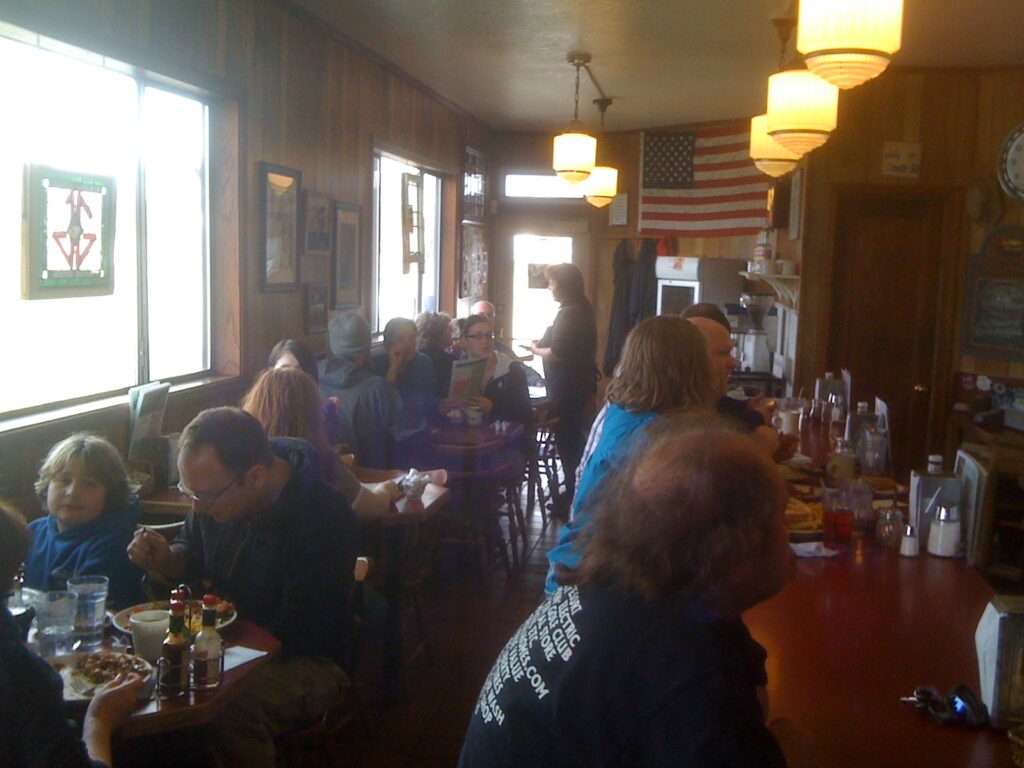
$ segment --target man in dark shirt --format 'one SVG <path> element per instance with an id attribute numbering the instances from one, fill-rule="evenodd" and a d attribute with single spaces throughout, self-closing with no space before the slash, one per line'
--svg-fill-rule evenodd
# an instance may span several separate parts
<path id="1" fill-rule="evenodd" d="M 160 535 L 139 531 L 129 547 L 129 556 L 137 565 L 173 583 L 182 580 L 207 584 L 215 593 L 236 603 L 238 615 L 263 627 L 282 641 L 283 656 L 254 673 L 259 679 L 214 724 L 213 745 L 225 765 L 270 766 L 274 764 L 273 734 L 311 722 L 340 701 L 349 685 L 344 667 L 352 637 L 352 615 L 349 601 L 359 534 L 352 509 L 338 491 L 321 479 L 317 454 L 306 441 L 288 438 L 268 439 L 257 419 L 237 408 L 216 408 L 201 412 L 182 432 L 178 462 L 181 490 L 193 499 L 193 507 L 177 540 L 169 545 Z"/>
<path id="2" fill-rule="evenodd" d="M 779 591 L 791 575 L 793 563 L 785 522 L 787 491 L 771 463 L 747 436 L 736 434 L 720 420 L 704 417 L 667 417 L 652 428 L 646 446 L 592 498 L 593 534 L 586 542 L 581 566 L 528 618 L 505 647 L 484 684 L 463 745 L 459 768 L 528 766 L 554 768 L 584 765 L 765 768 L 786 765 L 782 752 L 766 723 L 764 651 L 749 635 L 740 614 Z"/>

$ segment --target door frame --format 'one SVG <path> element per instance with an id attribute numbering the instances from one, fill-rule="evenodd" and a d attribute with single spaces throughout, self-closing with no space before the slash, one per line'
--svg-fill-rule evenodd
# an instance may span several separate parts
<path id="1" fill-rule="evenodd" d="M 927 430 L 925 444 L 930 453 L 944 449 L 947 418 L 950 410 L 954 360 L 957 356 L 964 266 L 963 259 L 965 228 L 962 189 L 944 185 L 843 184 L 832 186 L 824 201 L 825 212 L 815 220 L 827 222 L 827 227 L 814 238 L 808 230 L 805 246 L 801 326 L 798 381 L 808 391 L 813 391 L 814 378 L 824 371 L 832 345 L 833 283 L 839 210 L 842 202 L 853 199 L 877 200 L 920 200 L 932 202 L 940 206 L 943 230 L 940 236 L 939 270 L 937 281 L 935 336 L 932 352 L 932 372 L 929 386 Z M 820 256 L 815 259 L 813 249 L 820 247 Z M 805 332 L 812 328 L 816 330 L 805 336 Z"/>

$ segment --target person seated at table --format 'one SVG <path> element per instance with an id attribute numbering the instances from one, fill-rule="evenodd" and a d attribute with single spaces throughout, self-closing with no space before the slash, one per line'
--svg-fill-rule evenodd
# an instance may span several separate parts
<path id="1" fill-rule="evenodd" d="M 435 399 L 442 400 L 448 396 L 451 374 L 451 364 L 456 357 L 448 351 L 452 344 L 452 319 L 445 313 L 425 312 L 416 317 L 417 337 L 417 350 L 429 358 L 433 366 L 435 382 Z"/>
<path id="2" fill-rule="evenodd" d="M 786 759 L 766 721 L 766 651 L 750 637 L 741 613 L 776 594 L 791 577 L 794 566 L 786 528 L 787 491 L 772 462 L 746 436 L 733 433 L 717 417 L 667 417 L 653 427 L 647 443 L 585 500 L 586 513 L 592 521 L 579 565 L 515 633 L 500 654 L 484 684 L 465 737 L 458 768 L 611 765 L 648 766 L 786 766 Z"/>
<path id="3" fill-rule="evenodd" d="M 492 322 L 482 315 L 471 315 L 463 321 L 463 343 L 466 356 L 469 360 L 487 359 L 482 384 L 482 394 L 468 398 L 466 405 L 480 407 L 489 421 L 505 420 L 526 425 L 532 423 L 532 411 L 523 363 L 508 355 L 495 350 Z"/>
<path id="4" fill-rule="evenodd" d="M 558 544 L 548 552 L 549 568 L 545 589 L 550 595 L 557 586 L 556 576 L 560 569 L 575 569 L 581 561 L 577 538 L 589 524 L 589 517 L 584 511 L 586 499 L 611 469 L 626 460 L 636 448 L 646 426 L 664 414 L 692 411 L 709 411 L 714 403 L 715 391 L 704 339 L 694 326 L 681 318 L 672 316 L 657 316 L 643 321 L 630 332 L 625 342 L 616 375 L 606 389 L 607 410 L 597 426 L 601 431 L 582 473 L 573 503 L 571 519 L 563 527 Z"/>
<path id="5" fill-rule="evenodd" d="M 119 451 L 104 438 L 87 433 L 76 433 L 53 446 L 41 466 L 35 489 L 44 502 L 48 514 L 31 522 L 32 545 L 25 563 L 25 585 L 42 590 L 64 590 L 69 577 L 100 574 L 109 578 L 108 600 L 111 605 L 123 607 L 139 603 L 143 597 L 141 582 L 143 573 L 129 561 L 125 551 L 138 525 L 140 509 L 138 498 L 130 489 L 127 471 Z"/>
<path id="6" fill-rule="evenodd" d="M 329 324 L 328 336 L 332 357 L 319 363 L 319 380 L 321 394 L 326 398 L 337 398 L 342 424 L 335 442 L 345 443 L 356 456 L 359 464 L 370 468 L 385 469 L 394 466 L 392 462 L 398 413 L 400 404 L 394 387 L 373 372 L 370 356 L 371 332 L 365 319 L 353 312 L 334 315 Z"/>
<path id="7" fill-rule="evenodd" d="M 176 541 L 168 543 L 160 534 L 139 530 L 128 549 L 132 562 L 169 582 L 211 583 L 210 590 L 235 603 L 239 616 L 263 628 L 281 641 L 283 655 L 252 672 L 253 682 L 214 723 L 211 744 L 224 766 L 274 766 L 274 734 L 310 724 L 339 703 L 349 687 L 347 665 L 354 621 L 349 600 L 360 537 L 354 514 L 340 492 L 321 478 L 319 456 L 307 441 L 294 438 L 269 438 L 257 420 L 242 409 L 222 407 L 203 411 L 188 424 L 181 435 L 178 462 L 181 490 L 192 498 L 193 506 Z"/>
<path id="8" fill-rule="evenodd" d="M 321 476 L 340 491 L 360 518 L 373 518 L 390 514 L 392 501 L 401 494 L 397 486 L 393 481 L 363 486 L 334 449 L 327 442 L 324 435 L 319 391 L 315 383 L 304 371 L 297 368 L 271 368 L 263 371 L 243 399 L 240 407 L 257 419 L 270 437 L 295 437 L 308 441 L 319 455 Z"/>
<path id="9" fill-rule="evenodd" d="M 461 359 L 463 351 L 462 346 L 462 337 L 464 318 L 453 318 L 450 323 L 451 334 L 452 342 L 449 351 L 455 359 Z"/>
<path id="10" fill-rule="evenodd" d="M 396 440 L 401 443 L 400 452 L 408 453 L 408 441 L 415 440 L 426 429 L 428 417 L 432 417 L 436 409 L 436 379 L 433 364 L 427 355 L 417 351 L 417 327 L 414 321 L 406 318 L 394 318 L 386 324 L 383 334 L 383 350 L 372 356 L 374 372 L 396 388 L 400 401 L 396 431 Z"/>
<path id="11" fill-rule="evenodd" d="M 111 735 L 129 716 L 136 706 L 137 693 L 143 682 L 138 675 L 120 676 L 96 690 L 86 711 L 81 740 L 69 725 L 63 701 L 63 682 L 59 674 L 48 664 L 30 651 L 21 641 L 13 618 L 6 605 L 14 577 L 29 549 L 30 533 L 20 514 L 0 502 L 0 763 L 7 768 L 26 768 L 30 766 L 70 768 L 111 766 Z"/>
<path id="12" fill-rule="evenodd" d="M 299 368 L 309 376 L 315 383 L 319 384 L 319 372 L 316 358 L 311 349 L 302 340 L 284 339 L 275 344 L 268 358 L 268 368 Z M 322 406 L 322 412 L 325 436 L 328 442 L 333 445 L 340 442 L 341 420 L 338 410 L 337 398 L 324 398 Z"/>
<path id="13" fill-rule="evenodd" d="M 741 427 L 752 434 L 768 453 L 778 461 L 793 457 L 798 440 L 797 436 L 781 435 L 772 427 L 772 410 L 763 394 L 746 401 L 733 399 L 728 394 L 728 378 L 739 365 L 733 353 L 733 343 L 731 337 L 731 327 L 725 315 L 715 304 L 699 303 L 682 310 L 681 316 L 697 327 L 705 339 L 718 395 L 716 409 L 720 415 L 737 420 Z"/>
<path id="14" fill-rule="evenodd" d="M 481 300 L 472 305 L 470 315 L 481 315 L 491 321 L 492 327 L 496 327 L 496 306 L 489 301 Z M 528 349 L 526 357 L 515 351 L 495 335 L 494 348 L 496 352 L 503 353 L 521 362 L 532 359 L 532 354 Z M 541 375 L 531 367 L 524 365 L 524 369 L 529 387 L 542 386 L 544 381 Z"/>

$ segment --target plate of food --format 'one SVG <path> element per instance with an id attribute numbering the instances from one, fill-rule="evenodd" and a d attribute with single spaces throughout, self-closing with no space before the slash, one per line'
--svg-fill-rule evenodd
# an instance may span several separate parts
<path id="1" fill-rule="evenodd" d="M 136 613 L 152 610 L 169 610 L 169 601 L 154 601 L 131 606 L 116 613 L 113 617 L 113 626 L 118 630 L 127 634 L 131 634 L 130 616 Z M 237 619 L 237 612 L 233 603 L 221 600 L 218 606 L 218 614 L 216 626 L 218 630 L 228 626 Z M 193 636 L 198 633 L 201 627 L 202 605 L 201 600 L 191 600 L 191 619 L 186 611 L 186 619 L 189 623 L 190 632 Z"/>
<path id="2" fill-rule="evenodd" d="M 790 541 L 795 542 L 819 540 L 823 535 L 822 517 L 822 506 L 820 502 L 807 503 L 792 497 L 787 502 L 786 515 L 789 532 Z"/>
<path id="3" fill-rule="evenodd" d="M 45 659 L 61 675 L 64 685 L 63 694 L 65 702 L 88 701 L 94 696 L 95 690 L 121 674 L 135 673 L 141 676 L 145 682 L 140 697 L 145 699 L 153 673 L 153 666 L 140 657 L 121 652 L 107 650 L 95 652 L 80 652 Z"/>

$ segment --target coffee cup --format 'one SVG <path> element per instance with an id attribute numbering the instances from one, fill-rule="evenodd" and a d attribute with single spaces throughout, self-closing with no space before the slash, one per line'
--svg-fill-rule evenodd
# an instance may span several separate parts
<path id="1" fill-rule="evenodd" d="M 777 266 L 779 274 L 785 276 L 792 276 L 796 274 L 796 262 L 791 260 L 786 260 L 780 259 L 775 262 Z"/>
<path id="2" fill-rule="evenodd" d="M 153 664 L 161 657 L 162 643 L 169 627 L 169 612 L 165 610 L 148 610 L 132 614 L 129 618 L 135 654 Z"/>
<path id="3" fill-rule="evenodd" d="M 478 406 L 467 406 L 465 410 L 467 424 L 471 426 L 477 426 L 481 424 L 483 419 L 483 409 Z"/>

